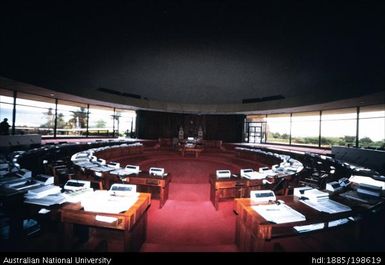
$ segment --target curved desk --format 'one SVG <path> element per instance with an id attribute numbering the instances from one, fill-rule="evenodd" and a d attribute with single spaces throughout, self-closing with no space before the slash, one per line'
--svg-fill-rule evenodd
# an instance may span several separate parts
<path id="1" fill-rule="evenodd" d="M 257 204 L 246 198 L 235 199 L 234 204 L 234 211 L 237 215 L 236 220 L 236 243 L 240 251 L 248 252 L 263 251 L 269 251 L 273 250 L 275 244 L 279 244 L 281 239 L 292 237 L 313 235 L 320 232 L 327 233 L 337 229 L 348 229 L 348 234 L 352 236 L 351 240 L 358 242 L 365 231 L 362 224 L 362 220 L 368 220 L 370 216 L 375 214 L 380 209 L 384 207 L 384 201 L 375 205 L 367 206 L 343 199 L 339 196 L 330 196 L 333 200 L 344 204 L 352 209 L 351 211 L 329 214 L 324 212 L 320 212 L 299 201 L 296 197 L 290 196 L 281 196 L 276 199 L 284 200 L 285 204 L 307 217 L 305 221 L 276 224 L 268 221 L 251 207 Z M 299 232 L 293 227 L 298 226 L 302 227 L 315 224 L 321 226 L 314 230 Z M 338 224 L 341 219 L 347 220 L 347 222 L 339 225 L 332 226 L 331 223 Z"/>
<path id="2" fill-rule="evenodd" d="M 147 172 L 140 172 L 139 174 L 119 175 L 120 176 L 115 175 L 110 172 L 108 172 L 104 177 L 106 187 L 110 188 L 109 187 L 111 183 L 118 182 L 128 184 L 133 184 L 137 186 L 137 192 L 146 192 L 151 193 L 152 198 L 159 199 L 159 208 L 162 208 L 168 198 L 169 186 L 170 181 L 171 183 L 171 178 L 170 174 L 162 177 L 158 176 L 151 175 Z"/>
<path id="3" fill-rule="evenodd" d="M 69 204 L 64 206 L 60 209 L 61 213 L 61 220 L 64 226 L 64 243 L 67 250 L 70 250 L 73 245 L 75 237 L 74 234 L 74 225 L 82 225 L 88 228 L 89 234 L 90 245 L 97 244 L 100 242 L 107 242 L 107 251 L 138 251 L 146 238 L 147 215 L 147 211 L 151 203 L 151 195 L 147 193 L 141 193 L 138 198 L 137 202 L 124 213 L 113 214 L 90 212 L 84 211 L 80 203 L 74 204 Z M 96 216 L 111 217 L 116 219 L 116 221 L 110 222 L 105 222 L 96 220 Z"/>
<path id="4" fill-rule="evenodd" d="M 194 154 L 195 157 L 198 158 L 200 153 L 204 150 L 203 148 L 193 147 L 182 147 L 180 150 L 181 153 L 184 158 L 185 154 L 190 153 Z"/>
<path id="5" fill-rule="evenodd" d="M 265 183 L 260 179 L 251 180 L 249 179 L 239 177 L 234 177 L 218 179 L 215 175 L 210 175 L 210 199 L 217 211 L 219 207 L 219 202 L 231 199 L 238 198 L 248 198 L 250 195 L 250 191 L 257 190 L 267 189 L 268 190 L 275 186 L 280 181 L 284 181 L 283 185 L 277 190 L 273 190 L 277 193 L 288 194 L 288 183 L 286 180 L 290 181 L 293 175 L 286 175 L 279 178 L 275 177 L 277 176 L 267 178 L 271 184 Z"/>

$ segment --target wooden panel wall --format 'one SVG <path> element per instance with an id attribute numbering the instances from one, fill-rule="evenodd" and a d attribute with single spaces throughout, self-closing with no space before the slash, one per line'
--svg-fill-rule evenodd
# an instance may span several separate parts
<path id="1" fill-rule="evenodd" d="M 197 137 L 199 127 L 202 127 L 203 133 L 203 139 L 210 140 L 221 140 L 224 142 L 242 142 L 243 125 L 245 117 L 244 115 L 208 115 L 184 114 L 161 112 L 137 110 L 137 138 L 144 139 L 173 138 L 178 136 L 178 131 L 181 126 L 183 127 L 185 138 L 189 136 L 193 137 Z"/>

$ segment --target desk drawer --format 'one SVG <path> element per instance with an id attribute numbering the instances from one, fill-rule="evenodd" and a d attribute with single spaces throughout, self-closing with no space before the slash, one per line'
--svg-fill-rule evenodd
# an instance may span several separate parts
<path id="1" fill-rule="evenodd" d="M 153 185 L 158 186 L 160 182 L 160 180 L 154 179 L 146 179 L 146 184 L 149 185 Z"/>
<path id="2" fill-rule="evenodd" d="M 132 184 L 145 185 L 146 183 L 146 179 L 144 178 L 136 178 L 130 177 L 130 179 L 128 183 Z"/>
<path id="3" fill-rule="evenodd" d="M 232 188 L 236 187 L 236 181 L 225 181 L 223 182 L 216 182 L 215 186 L 217 190 L 218 189 L 227 188 Z"/>
<path id="4" fill-rule="evenodd" d="M 239 193 L 239 191 L 235 189 L 224 189 L 220 190 L 219 194 L 218 199 L 225 199 L 236 198 L 238 193 Z"/>
<path id="5" fill-rule="evenodd" d="M 83 212 L 75 211 L 66 211 L 62 213 L 62 222 L 67 223 L 75 224 L 79 224 L 89 226 L 102 227 L 115 229 L 124 230 L 125 228 L 125 224 L 126 218 L 123 216 L 111 216 L 117 218 L 117 220 L 111 223 L 104 222 L 96 220 L 96 215 L 105 216 L 111 217 L 110 216 L 112 215 L 100 214 L 93 214 L 95 213 L 84 214 Z"/>
<path id="6" fill-rule="evenodd" d="M 250 186 L 261 186 L 263 185 L 262 180 L 248 180 L 247 183 L 248 181 L 247 185 Z"/>

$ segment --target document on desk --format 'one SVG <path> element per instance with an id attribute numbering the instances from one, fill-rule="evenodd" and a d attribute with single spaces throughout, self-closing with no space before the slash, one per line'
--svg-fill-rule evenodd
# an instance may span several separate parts
<path id="1" fill-rule="evenodd" d="M 335 221 L 330 221 L 328 224 L 329 227 L 334 227 L 345 224 L 349 222 L 349 219 L 347 218 L 341 218 L 343 219 L 333 220 Z"/>
<path id="2" fill-rule="evenodd" d="M 107 216 L 96 215 L 95 219 L 98 221 L 102 222 L 111 223 L 112 223 L 118 220 L 119 219 L 115 217 Z"/>
<path id="3" fill-rule="evenodd" d="M 340 193 L 339 196 L 352 200 L 354 200 L 360 202 L 364 204 L 368 204 L 373 205 L 378 203 L 382 201 L 383 199 L 373 196 L 362 194 L 361 194 L 354 190 L 350 190 L 343 193 Z"/>
<path id="4" fill-rule="evenodd" d="M 315 223 L 317 224 L 312 224 L 300 226 L 294 226 L 294 229 L 298 232 L 300 233 L 313 231 L 315 230 L 319 230 L 324 228 L 324 223 Z"/>
<path id="5" fill-rule="evenodd" d="M 65 198 L 67 202 L 74 203 L 80 202 L 82 200 L 88 196 L 92 195 L 93 193 L 93 189 L 91 188 L 88 188 L 80 190 L 76 191 L 71 191 L 62 193 L 62 194 Z"/>
<path id="6" fill-rule="evenodd" d="M 359 184 L 365 184 L 377 187 L 381 187 L 383 191 L 384 189 L 385 191 L 385 182 L 383 181 L 376 180 L 370 177 L 366 176 L 364 176 L 352 175 L 349 179 L 350 182 L 353 182 Z"/>
<path id="7" fill-rule="evenodd" d="M 300 233 L 313 231 L 322 229 L 326 226 L 325 225 L 324 223 L 315 223 L 317 224 L 312 224 L 300 226 L 294 226 L 294 229 L 298 232 Z M 350 221 L 349 220 L 348 218 L 344 218 L 340 219 L 328 222 L 328 227 L 334 227 L 345 224 Z"/>
<path id="8" fill-rule="evenodd" d="M 321 212 L 325 212 L 330 214 L 335 213 L 339 213 L 344 212 L 351 211 L 351 208 L 345 205 L 332 200 L 327 198 L 328 199 L 312 200 L 305 199 L 303 200 L 301 199 L 300 201 L 305 204 L 314 209 Z"/>
<path id="9" fill-rule="evenodd" d="M 44 197 L 34 198 L 26 198 L 24 203 L 33 204 L 45 206 L 49 206 L 57 204 L 61 204 L 65 202 L 66 202 L 66 198 L 60 193 L 56 194 L 54 194 L 48 195 Z"/>
<path id="10" fill-rule="evenodd" d="M 270 222 L 272 222 L 278 224 L 294 222 L 305 221 L 306 217 L 297 211 L 293 209 L 289 206 L 285 204 L 279 204 L 281 205 L 273 204 L 269 204 L 267 205 L 263 205 L 251 206 L 253 210 L 254 210 L 265 219 Z"/>
<path id="11" fill-rule="evenodd" d="M 98 190 L 87 196 L 81 200 L 81 204 L 84 208 L 85 211 L 105 213 L 110 213 L 115 214 L 126 211 L 135 204 L 138 199 L 139 193 L 133 193 L 128 196 L 119 196 L 111 195 L 108 191 L 102 190 Z"/>
<path id="12" fill-rule="evenodd" d="M 267 176 L 267 174 L 258 172 L 256 171 L 252 171 L 254 172 L 249 172 L 244 174 L 244 176 L 245 178 L 253 180 L 258 179 L 265 179 Z"/>

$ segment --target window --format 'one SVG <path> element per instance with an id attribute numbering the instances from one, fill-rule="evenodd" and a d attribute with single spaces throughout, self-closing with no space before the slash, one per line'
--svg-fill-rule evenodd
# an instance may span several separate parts
<path id="1" fill-rule="evenodd" d="M 113 121 L 114 113 L 113 108 L 102 107 L 98 106 L 90 106 L 89 113 L 89 136 L 105 136 L 103 137 L 112 136 L 113 134 L 113 128 L 114 126 Z"/>
<path id="2" fill-rule="evenodd" d="M 9 124 L 12 124 L 12 119 L 13 113 L 12 115 L 13 109 L 13 92 L 8 90 L 4 90 L 0 89 L 0 122 L 3 121 L 4 118 L 7 118 Z"/>
<path id="3" fill-rule="evenodd" d="M 248 115 L 246 119 L 247 119 L 247 122 L 266 122 L 266 115 Z"/>
<path id="4" fill-rule="evenodd" d="M 293 113 L 292 116 L 291 134 L 292 144 L 296 144 L 314 146 L 318 146 L 319 142 L 319 126 L 320 112 L 306 112 L 304 113 Z"/>
<path id="5" fill-rule="evenodd" d="M 330 147 L 334 145 L 347 146 L 355 146 L 356 139 L 356 135 L 357 115 L 356 108 L 351 108 L 347 109 L 343 109 L 327 111 L 322 111 L 321 122 L 321 147 Z"/>
<path id="6" fill-rule="evenodd" d="M 119 136 L 126 137 L 134 137 L 133 132 L 135 132 L 136 118 L 136 112 L 131 110 L 117 109 L 116 108 L 114 121 L 115 123 L 115 129 L 118 133 Z"/>
<path id="7" fill-rule="evenodd" d="M 58 100 L 57 113 L 57 129 L 56 136 L 58 137 L 69 136 L 84 137 L 86 136 L 88 115 L 87 110 L 87 105 L 70 101 Z"/>
<path id="8" fill-rule="evenodd" d="M 272 115 L 268 115 L 267 118 L 267 126 L 266 130 L 267 136 L 267 142 L 274 143 L 283 143 L 287 144 L 289 143 L 290 133 L 290 114 L 274 114 Z"/>
<path id="9" fill-rule="evenodd" d="M 266 142 L 266 134 L 265 136 L 266 128 L 266 115 L 248 115 L 246 118 L 245 128 L 244 131 L 245 133 L 244 138 L 245 142 L 254 143 L 262 143 Z"/>
<path id="10" fill-rule="evenodd" d="M 385 105 L 375 105 L 377 106 L 362 107 L 360 108 L 359 119 L 359 147 L 381 148 L 385 148 Z"/>
<path id="11" fill-rule="evenodd" d="M 54 133 L 55 107 L 55 103 L 54 99 L 27 94 L 22 93 L 18 93 L 16 101 L 16 110 L 15 133 L 18 134 L 30 134 L 53 135 Z"/>

